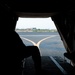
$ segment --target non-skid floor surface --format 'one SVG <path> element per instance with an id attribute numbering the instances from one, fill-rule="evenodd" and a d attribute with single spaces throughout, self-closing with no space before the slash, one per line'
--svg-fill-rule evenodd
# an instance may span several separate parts
<path id="1" fill-rule="evenodd" d="M 42 58 L 42 70 L 43 68 L 42 74 L 47 75 L 64 75 L 62 73 L 54 63 L 49 56 L 44 56 L 40 57 Z M 23 75 L 35 75 L 35 72 L 34 63 L 31 57 L 30 57 L 26 59 L 25 60 L 24 68 Z"/>

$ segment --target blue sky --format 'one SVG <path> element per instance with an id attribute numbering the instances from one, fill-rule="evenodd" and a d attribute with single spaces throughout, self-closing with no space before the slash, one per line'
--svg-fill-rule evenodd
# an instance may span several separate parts
<path id="1" fill-rule="evenodd" d="M 56 29 L 54 22 L 52 21 L 50 17 L 48 18 L 19 18 L 19 20 L 17 22 L 16 28 L 21 29 L 31 28 L 44 29 Z"/>

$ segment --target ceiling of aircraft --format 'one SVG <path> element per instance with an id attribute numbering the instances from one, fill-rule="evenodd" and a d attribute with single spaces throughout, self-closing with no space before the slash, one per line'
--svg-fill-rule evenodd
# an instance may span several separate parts
<path id="1" fill-rule="evenodd" d="M 73 1 L 71 0 L 65 0 L 67 1 L 63 0 L 55 0 L 57 1 L 53 0 L 2 0 L 3 3 L 7 4 L 7 6 L 13 9 L 18 15 L 19 16 L 25 17 L 23 16 L 27 17 L 31 17 L 29 16 L 34 17 L 46 17 L 51 16 L 60 12 L 72 10 L 74 10 L 75 6 L 74 8 L 75 5 Z"/>

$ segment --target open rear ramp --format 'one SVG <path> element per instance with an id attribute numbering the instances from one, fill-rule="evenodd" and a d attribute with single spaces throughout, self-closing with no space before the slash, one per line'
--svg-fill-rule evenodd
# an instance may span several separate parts
<path id="1" fill-rule="evenodd" d="M 61 58 L 62 57 L 54 56 L 56 57 L 48 56 L 44 56 L 40 57 L 42 58 L 42 65 L 43 73 L 41 74 L 48 75 L 74 75 L 74 71 L 73 73 L 74 70 L 72 66 Z M 33 61 L 31 57 L 30 57 L 26 59 L 25 58 L 24 68 L 23 75 L 35 75 L 35 72 L 34 65 Z"/>

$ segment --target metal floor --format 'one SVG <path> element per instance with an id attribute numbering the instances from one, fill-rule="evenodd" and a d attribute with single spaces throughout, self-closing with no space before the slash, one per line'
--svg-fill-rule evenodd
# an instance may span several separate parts
<path id="1" fill-rule="evenodd" d="M 48 75 L 75 75 L 75 73 L 73 72 L 75 72 L 73 67 L 68 63 L 61 58 L 62 57 L 54 56 L 55 57 L 49 56 L 43 56 L 41 57 L 42 59 L 42 65 L 43 73 L 41 74 Z M 34 65 L 33 61 L 31 57 L 30 57 L 26 59 L 25 58 L 24 68 L 23 75 L 35 75 L 35 72 Z"/>

